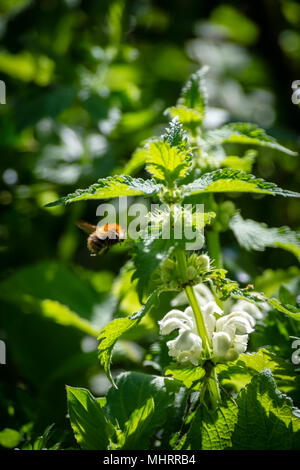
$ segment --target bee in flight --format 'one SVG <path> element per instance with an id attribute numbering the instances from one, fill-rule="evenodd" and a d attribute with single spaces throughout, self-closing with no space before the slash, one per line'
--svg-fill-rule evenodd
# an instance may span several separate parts
<path id="1" fill-rule="evenodd" d="M 80 221 L 75 224 L 89 235 L 87 242 L 87 246 L 91 253 L 91 256 L 95 256 L 98 254 L 103 252 L 106 253 L 110 247 L 120 242 L 123 242 L 125 238 L 125 232 L 120 225 L 112 223 L 113 224 L 98 225 L 96 226 L 83 221 Z"/>

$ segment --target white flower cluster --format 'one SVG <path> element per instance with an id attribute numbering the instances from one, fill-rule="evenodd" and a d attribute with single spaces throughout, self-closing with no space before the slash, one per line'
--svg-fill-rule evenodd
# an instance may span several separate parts
<path id="1" fill-rule="evenodd" d="M 248 335 L 253 332 L 256 321 L 262 318 L 262 312 L 253 304 L 244 300 L 240 300 L 231 307 L 231 312 L 225 315 L 222 309 L 217 305 L 211 292 L 204 284 L 200 284 L 194 287 L 195 293 L 203 315 L 207 333 L 210 340 L 214 359 L 219 362 L 235 360 L 240 354 L 246 351 L 248 340 Z M 187 307 L 184 312 L 176 308 L 167 313 L 161 321 L 159 321 L 161 335 L 167 335 L 176 330 L 179 332 L 178 336 L 173 340 L 167 342 L 170 356 L 175 358 L 180 362 L 189 362 L 194 365 L 198 365 L 203 351 L 202 340 L 198 333 L 194 315 L 191 307 Z M 187 299 L 184 293 L 180 293 L 174 300 L 172 304 L 174 306 L 182 305 L 187 303 Z"/>

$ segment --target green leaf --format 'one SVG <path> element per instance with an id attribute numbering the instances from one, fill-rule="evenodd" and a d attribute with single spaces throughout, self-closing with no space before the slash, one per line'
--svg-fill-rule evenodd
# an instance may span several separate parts
<path id="1" fill-rule="evenodd" d="M 160 191 L 161 187 L 152 180 L 144 180 L 140 178 L 133 178 L 128 175 L 121 175 L 101 179 L 96 183 L 85 189 L 79 189 L 74 193 L 72 193 L 56 201 L 50 203 L 45 207 L 50 207 L 59 205 L 63 205 L 74 202 L 91 199 L 104 199 L 125 196 L 137 196 L 141 195 L 145 197 L 149 197 L 152 196 Z"/>
<path id="2" fill-rule="evenodd" d="M 239 392 L 243 388 L 250 383 L 253 377 L 259 374 L 266 369 L 270 369 L 276 381 L 278 388 L 285 393 L 289 393 L 294 390 L 296 383 L 296 378 L 294 368 L 290 361 L 287 361 L 279 357 L 267 349 L 261 348 L 255 353 L 247 353 L 241 354 L 237 360 L 233 362 L 224 364 L 218 364 L 217 369 L 218 377 L 222 386 L 233 388 L 235 392 Z"/>
<path id="3" fill-rule="evenodd" d="M 157 289 L 150 295 L 145 303 L 140 310 L 140 311 L 134 314 L 130 317 L 120 318 L 114 320 L 107 325 L 102 329 L 98 338 L 99 342 L 99 348 L 98 346 L 100 364 L 104 367 L 106 375 L 114 386 L 116 386 L 111 374 L 110 368 L 110 364 L 113 347 L 119 338 L 126 332 L 133 327 L 138 324 L 141 319 L 151 310 L 157 301 L 159 293 Z"/>
<path id="4" fill-rule="evenodd" d="M 173 146 L 167 141 L 159 141 L 150 143 L 147 149 L 148 154 L 146 168 L 149 173 L 157 180 L 162 182 L 168 186 L 173 187 L 175 182 L 188 174 L 191 164 L 191 159 L 186 152 L 181 151 L 178 147 Z"/>
<path id="5" fill-rule="evenodd" d="M 192 388 L 196 386 L 198 382 L 200 382 L 203 378 L 205 374 L 205 370 L 201 367 L 192 367 L 181 365 L 175 363 L 171 363 L 167 368 L 164 375 L 169 375 L 173 377 L 184 384 L 188 388 Z"/>
<path id="6" fill-rule="evenodd" d="M 21 303 L 23 308 L 28 312 L 37 314 L 49 319 L 58 324 L 63 326 L 76 328 L 78 330 L 88 335 L 97 337 L 98 331 L 92 326 L 90 322 L 82 318 L 74 312 L 67 306 L 55 301 L 49 299 L 41 300 L 36 299 L 32 296 L 19 294 L 16 299 L 15 293 L 11 293 L 8 297 L 3 296 L 1 297 L 10 302 L 15 303 L 18 305 Z"/>
<path id="7" fill-rule="evenodd" d="M 293 320 L 300 321 L 300 310 L 290 305 L 283 305 L 280 301 L 275 298 L 270 298 L 266 297 L 263 293 L 258 292 L 254 292 L 246 288 L 241 288 L 237 282 L 227 278 L 225 276 L 226 271 L 222 270 L 216 270 L 209 276 L 214 284 L 216 288 L 217 293 L 222 300 L 226 300 L 229 296 L 235 299 L 243 299 L 253 303 L 266 302 L 270 305 L 276 310 L 287 315 L 293 319 Z"/>
<path id="8" fill-rule="evenodd" d="M 123 433 L 121 434 L 120 439 L 118 444 L 118 448 L 125 450 L 145 450 L 149 448 L 149 442 L 152 437 L 153 439 L 153 427 L 151 427 L 151 422 L 153 418 L 154 406 L 154 401 L 152 397 L 146 400 L 145 404 L 140 407 L 135 409 L 132 413 L 129 419 L 125 424 L 125 428 Z"/>
<path id="9" fill-rule="evenodd" d="M 225 143 L 235 143 L 265 147 L 277 150 L 290 155 L 297 155 L 297 153 L 290 150 L 277 143 L 276 139 L 266 134 L 264 130 L 259 128 L 255 124 L 249 123 L 231 123 L 233 124 L 228 124 L 218 129 L 207 132 L 205 139 L 210 146 L 221 145 Z"/>
<path id="10" fill-rule="evenodd" d="M 126 429 L 126 424 L 130 419 L 135 410 L 144 406 L 146 401 L 152 398 L 154 403 L 154 410 L 150 421 L 148 427 L 145 431 L 146 435 L 143 439 L 151 437 L 154 438 L 156 430 L 161 427 L 168 430 L 169 438 L 181 421 L 187 399 L 187 391 L 178 381 L 169 378 L 135 372 L 126 372 L 119 375 L 116 379 L 116 384 L 118 389 L 111 387 L 108 392 L 107 397 L 106 413 L 111 422 L 117 421 L 122 431 Z"/>
<path id="11" fill-rule="evenodd" d="M 279 289 L 279 299 L 281 303 L 285 304 L 289 304 L 293 306 L 296 306 L 296 295 L 295 295 L 287 288 L 283 285 L 281 285 Z"/>
<path id="12" fill-rule="evenodd" d="M 166 114 L 173 119 L 178 118 L 181 123 L 187 128 L 193 130 L 201 125 L 203 120 L 203 114 L 194 109 L 189 109 L 186 107 L 181 105 L 177 105 L 169 108 L 165 111 L 165 115 Z"/>
<path id="13" fill-rule="evenodd" d="M 186 150 L 188 143 L 188 139 L 186 133 L 184 132 L 182 124 L 178 118 L 179 117 L 175 117 L 169 124 L 169 126 L 166 130 L 166 132 L 162 137 L 163 141 L 165 141 L 169 143 L 172 147 L 177 147 L 181 150 Z"/>
<path id="14" fill-rule="evenodd" d="M 1 431 L 0 432 L 0 445 L 3 447 L 11 449 L 15 448 L 20 442 L 22 438 L 22 437 L 21 433 L 13 429 L 7 428 L 6 428 Z"/>
<path id="15" fill-rule="evenodd" d="M 203 121 L 207 104 L 207 94 L 204 76 L 208 72 L 208 67 L 205 66 L 200 69 L 191 75 L 182 90 L 180 97 L 177 102 L 176 106 L 167 109 L 165 113 L 173 118 L 177 117 L 181 123 L 188 128 L 193 129 L 201 125 Z"/>
<path id="16" fill-rule="evenodd" d="M 23 268 L 16 272 L 1 283 L 0 298 L 16 305 L 25 313 L 33 313 L 49 319 L 58 324 L 65 326 L 72 326 L 86 334 L 97 335 L 98 328 L 102 327 L 105 320 L 108 321 L 110 315 L 103 316 L 101 309 L 101 298 L 97 292 L 93 289 L 90 283 L 62 265 L 50 262 L 44 262 L 27 268 Z"/>
<path id="17" fill-rule="evenodd" d="M 184 196 L 189 196 L 195 194 L 199 194 L 209 192 L 245 192 L 265 194 L 286 196 L 287 197 L 294 197 L 299 198 L 300 194 L 298 193 L 287 190 L 283 190 L 273 183 L 267 182 L 250 174 L 244 173 L 238 170 L 234 170 L 225 168 L 227 169 L 221 169 L 208 173 L 188 184 L 182 186 Z"/>
<path id="18" fill-rule="evenodd" d="M 176 116 L 169 124 L 169 126 L 166 130 L 165 134 L 161 136 L 161 139 L 169 143 L 171 147 L 176 147 L 180 150 L 183 151 L 187 149 L 188 140 L 181 123 Z M 131 158 L 124 168 L 123 173 L 127 175 L 131 175 L 134 174 L 143 167 L 146 163 L 148 155 L 148 148 L 150 143 L 154 141 L 149 139 L 143 147 L 136 149 Z"/>
<path id="19" fill-rule="evenodd" d="M 103 450 L 107 449 L 111 435 L 113 433 L 111 425 L 106 418 L 103 409 L 89 391 L 83 388 L 79 388 L 67 386 L 68 410 L 72 428 L 76 439 L 81 448 L 85 450 Z"/>
<path id="20" fill-rule="evenodd" d="M 111 382 L 115 387 L 115 384 L 111 375 L 110 366 L 111 357 L 113 348 L 117 340 L 127 331 L 138 323 L 138 320 L 133 321 L 130 317 L 116 319 L 111 322 L 102 329 L 98 338 L 100 343 L 98 348 L 99 352 L 99 359 L 101 364 L 104 368 L 105 372 Z"/>
<path id="21" fill-rule="evenodd" d="M 197 410 L 187 433 L 182 440 L 179 448 L 186 450 L 221 450 L 229 448 L 231 445 L 231 437 L 237 421 L 238 409 L 233 400 L 229 400 L 224 404 L 214 411 L 210 411 L 203 406 L 199 406 Z"/>
<path id="22" fill-rule="evenodd" d="M 287 227 L 275 228 L 270 228 L 265 224 L 256 222 L 250 219 L 244 220 L 240 214 L 236 214 L 231 220 L 229 224 L 230 227 L 233 231 L 240 245 L 249 251 L 253 250 L 262 251 L 267 247 L 276 247 L 284 249 L 292 253 L 300 260 L 300 234 L 292 231 Z"/>
<path id="23" fill-rule="evenodd" d="M 263 292 L 267 296 L 275 295 L 282 284 L 287 284 L 291 281 L 298 278 L 300 279 L 300 270 L 297 266 L 292 266 L 284 271 L 283 269 L 273 270 L 269 269 L 265 270 L 263 274 L 255 279 L 255 289 Z"/>
<path id="24" fill-rule="evenodd" d="M 134 152 L 131 158 L 128 162 L 123 169 L 123 174 L 128 175 L 132 175 L 136 173 L 145 165 L 147 157 L 147 150 L 144 146 L 144 148 L 137 148 Z"/>
<path id="25" fill-rule="evenodd" d="M 252 167 L 254 162 L 255 156 L 255 151 L 246 152 L 246 155 L 242 157 L 234 156 L 228 156 L 223 159 L 220 163 L 220 166 L 228 168 L 235 169 L 248 173 L 252 171 Z"/>
<path id="26" fill-rule="evenodd" d="M 232 438 L 232 442 L 234 450 L 293 450 L 300 449 L 300 410 L 295 409 L 291 399 L 277 389 L 275 382 L 269 369 L 267 369 L 260 374 L 254 377 L 251 382 L 246 388 L 242 390 L 236 401 L 239 409 L 237 423 Z"/>
<path id="27" fill-rule="evenodd" d="M 181 95 L 177 104 L 185 106 L 190 109 L 195 109 L 200 112 L 204 115 L 205 109 L 207 102 L 207 92 L 205 84 L 205 76 L 208 71 L 208 67 L 205 66 L 192 74 L 184 86 L 182 90 Z"/>
<path id="28" fill-rule="evenodd" d="M 224 449 L 243 450 L 285 450 L 300 449 L 300 410 L 293 407 L 292 400 L 277 389 L 270 370 L 266 369 L 253 377 L 250 383 L 243 388 L 235 400 L 228 400 L 213 412 L 208 410 L 203 406 L 198 408 L 193 418 L 189 429 L 180 444 L 180 449 L 190 450 L 220 450 Z"/>
<path id="29" fill-rule="evenodd" d="M 155 236 L 149 236 L 147 238 L 137 241 L 134 248 L 133 259 L 135 270 L 133 277 L 133 280 L 138 279 L 137 291 L 140 299 L 141 300 L 148 288 L 151 277 L 154 272 L 172 253 L 175 249 L 175 242 L 171 239 L 165 239 Z"/>

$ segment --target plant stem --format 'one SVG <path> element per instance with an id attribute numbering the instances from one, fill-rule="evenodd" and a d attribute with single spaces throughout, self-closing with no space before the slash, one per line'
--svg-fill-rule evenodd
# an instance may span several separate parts
<path id="1" fill-rule="evenodd" d="M 199 304 L 192 286 L 187 284 L 185 287 L 185 291 L 191 307 L 193 311 L 198 333 L 202 340 L 203 346 L 204 355 L 207 360 L 211 357 L 211 344 L 209 336 L 206 327 L 203 315 Z M 216 408 L 218 403 L 221 401 L 221 398 L 215 366 L 213 366 L 210 371 L 208 377 L 208 383 L 207 385 L 212 403 L 212 407 Z M 180 250 L 176 252 L 177 266 L 178 273 L 184 283 L 188 282 L 187 273 L 186 260 L 184 251 Z"/>
<path id="2" fill-rule="evenodd" d="M 199 336 L 201 337 L 203 344 L 203 349 L 206 357 L 208 358 L 210 357 L 211 349 L 210 342 L 203 316 L 202 312 L 196 297 L 193 287 L 189 285 L 185 286 L 185 291 L 189 301 L 191 307 L 193 311 Z"/>
<path id="3" fill-rule="evenodd" d="M 217 407 L 221 400 L 221 396 L 219 386 L 218 378 L 216 372 L 216 367 L 214 366 L 211 371 L 211 374 L 208 383 L 208 387 L 212 404 L 213 409 L 217 408 Z"/>

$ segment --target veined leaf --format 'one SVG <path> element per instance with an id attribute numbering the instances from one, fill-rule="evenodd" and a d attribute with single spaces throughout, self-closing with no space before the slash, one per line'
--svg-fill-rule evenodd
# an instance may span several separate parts
<path id="1" fill-rule="evenodd" d="M 248 384 L 249 384 L 254 376 L 259 374 L 267 368 L 270 369 L 274 377 L 278 387 L 282 392 L 287 393 L 294 389 L 296 385 L 296 377 L 293 364 L 292 363 L 281 358 L 267 349 L 261 348 L 255 353 L 242 353 L 236 361 L 223 364 L 218 364 L 217 371 L 221 386 L 228 386 L 236 392 L 238 392 Z"/>
<path id="2" fill-rule="evenodd" d="M 124 431 L 135 410 L 142 408 L 147 400 L 152 399 L 154 403 L 154 409 L 145 431 L 140 442 L 138 436 L 134 437 L 136 445 L 145 447 L 145 440 L 153 439 L 157 430 L 163 428 L 164 432 L 168 432 L 168 441 L 173 431 L 180 427 L 185 410 L 187 399 L 187 390 L 181 383 L 174 379 L 153 375 L 135 372 L 125 372 L 116 377 L 116 382 L 118 389 L 111 387 L 107 394 L 107 403 L 105 407 L 105 412 L 111 422 L 117 421 L 121 430 Z"/>
<path id="3" fill-rule="evenodd" d="M 177 102 L 176 106 L 168 108 L 165 113 L 173 118 L 177 117 L 181 123 L 188 128 L 193 129 L 201 125 L 204 119 L 207 102 L 207 94 L 204 77 L 208 70 L 206 66 L 191 75 L 182 90 L 180 97 Z"/>
<path id="4" fill-rule="evenodd" d="M 300 410 L 295 409 L 291 399 L 279 391 L 269 369 L 266 369 L 253 377 L 251 381 L 240 393 L 234 401 L 229 399 L 225 404 L 220 405 L 218 409 L 211 413 L 204 407 L 198 407 L 189 430 L 183 439 L 179 448 L 195 450 L 220 450 L 224 449 L 241 450 L 295 450 L 300 448 Z"/>
<path id="5" fill-rule="evenodd" d="M 177 180 L 186 176 L 190 170 L 191 162 L 191 158 L 186 152 L 182 151 L 177 147 L 173 146 L 167 141 L 158 141 L 150 143 L 147 149 L 148 154 L 146 168 L 149 173 L 156 179 L 172 187 Z"/>
<path id="6" fill-rule="evenodd" d="M 287 315 L 296 321 L 300 321 L 300 310 L 290 305 L 285 305 L 275 298 L 271 298 L 267 297 L 262 293 L 258 292 L 254 292 L 246 288 L 241 288 L 237 282 L 227 278 L 225 276 L 226 271 L 222 270 L 216 270 L 208 277 L 210 277 L 216 288 L 217 293 L 223 301 L 227 299 L 227 298 L 231 297 L 235 299 L 241 299 L 246 300 L 253 303 L 266 302 L 270 305 L 276 310 Z"/>
<path id="7" fill-rule="evenodd" d="M 230 227 L 233 231 L 240 245 L 249 251 L 253 250 L 262 251 L 267 247 L 276 247 L 284 249 L 294 254 L 300 260 L 300 234 L 292 231 L 288 227 L 274 228 L 270 228 L 265 224 L 256 222 L 252 220 L 244 220 L 240 214 L 236 214 L 231 220 L 229 224 Z"/>
<path id="8" fill-rule="evenodd" d="M 271 148 L 290 155 L 297 155 L 297 153 L 290 150 L 279 144 L 276 139 L 266 134 L 264 130 L 259 128 L 255 124 L 249 123 L 237 123 L 228 124 L 218 129 L 207 132 L 205 139 L 208 144 L 212 146 L 228 143 L 235 143 L 265 147 Z"/>
<path id="9" fill-rule="evenodd" d="M 203 405 L 198 408 L 192 421 L 189 430 L 183 438 L 178 449 L 199 450 L 221 450 L 231 448 L 231 439 L 238 417 L 238 408 L 234 401 L 229 399 L 226 403 L 221 405 L 218 409 L 212 412 L 212 411 L 207 410 Z"/>
<path id="10" fill-rule="evenodd" d="M 169 375 L 173 377 L 181 382 L 188 388 L 193 387 L 196 383 L 201 381 L 205 374 L 205 370 L 201 367 L 191 367 L 183 365 L 179 365 L 175 363 L 170 364 L 165 372 L 165 375 Z"/>
<path id="11" fill-rule="evenodd" d="M 208 66 L 204 66 L 196 72 L 192 74 L 186 83 L 182 90 L 181 95 L 177 103 L 179 105 L 184 106 L 189 109 L 193 109 L 197 111 L 201 114 L 203 119 L 207 102 L 207 94 L 204 77 L 208 70 Z"/>
<path id="12" fill-rule="evenodd" d="M 107 449 L 111 435 L 113 434 L 113 427 L 106 418 L 103 409 L 98 401 L 93 397 L 89 391 L 83 388 L 79 388 L 67 386 L 68 409 L 72 428 L 76 439 L 81 448 L 85 450 L 103 450 Z"/>
<path id="13" fill-rule="evenodd" d="M 111 374 L 110 368 L 110 364 L 113 347 L 119 338 L 126 332 L 133 327 L 138 324 L 141 319 L 150 311 L 157 301 L 159 293 L 157 289 L 150 295 L 140 311 L 134 314 L 130 317 L 119 318 L 114 320 L 108 324 L 102 329 L 98 338 L 99 342 L 99 360 L 104 369 L 107 376 L 113 385 L 116 386 Z"/>
<path id="14" fill-rule="evenodd" d="M 267 369 L 253 378 L 250 384 L 243 389 L 237 399 L 238 409 L 238 418 L 232 438 L 232 445 L 235 450 L 293 450 L 300 449 L 300 410 L 294 409 L 292 400 L 277 389 L 276 384 L 270 370 Z"/>
<path id="15" fill-rule="evenodd" d="M 72 193 L 56 201 L 47 204 L 47 208 L 58 205 L 62 205 L 70 203 L 90 199 L 104 199 L 125 196 L 135 196 L 142 195 L 146 197 L 149 197 L 159 192 L 161 188 L 161 186 L 157 184 L 152 180 L 144 180 L 140 178 L 133 178 L 128 175 L 119 175 L 98 180 L 98 182 L 85 189 L 79 189 L 74 193 Z"/>
<path id="16" fill-rule="evenodd" d="M 172 147 L 176 147 L 183 151 L 187 149 L 188 140 L 181 123 L 176 116 L 169 124 L 169 126 L 166 131 L 161 137 L 162 140 L 168 142 Z M 148 148 L 151 141 L 150 138 L 146 143 L 144 147 L 137 148 L 133 154 L 131 158 L 124 168 L 123 173 L 127 175 L 131 175 L 134 174 L 146 164 L 148 153 Z"/>
<path id="17" fill-rule="evenodd" d="M 246 192 L 263 194 L 278 195 L 289 197 L 300 197 L 300 193 L 282 189 L 273 183 L 267 182 L 260 178 L 257 178 L 253 175 L 244 173 L 238 170 L 234 170 L 225 168 L 227 169 L 221 169 L 208 173 L 188 184 L 182 186 L 184 196 L 209 192 Z"/>
<path id="18" fill-rule="evenodd" d="M 162 135 L 162 139 L 167 142 L 173 147 L 177 147 L 181 150 L 185 150 L 187 148 L 188 140 L 187 136 L 183 129 L 182 123 L 180 121 L 177 116 L 169 123 L 169 126 L 166 130 L 166 134 Z"/>
<path id="19" fill-rule="evenodd" d="M 125 450 L 144 450 L 148 449 L 150 438 L 154 437 L 153 436 L 153 428 L 150 427 L 153 415 L 154 409 L 154 401 L 151 396 L 141 407 L 135 409 L 132 413 L 129 419 L 125 424 L 125 430 L 120 436 L 118 448 Z"/>

